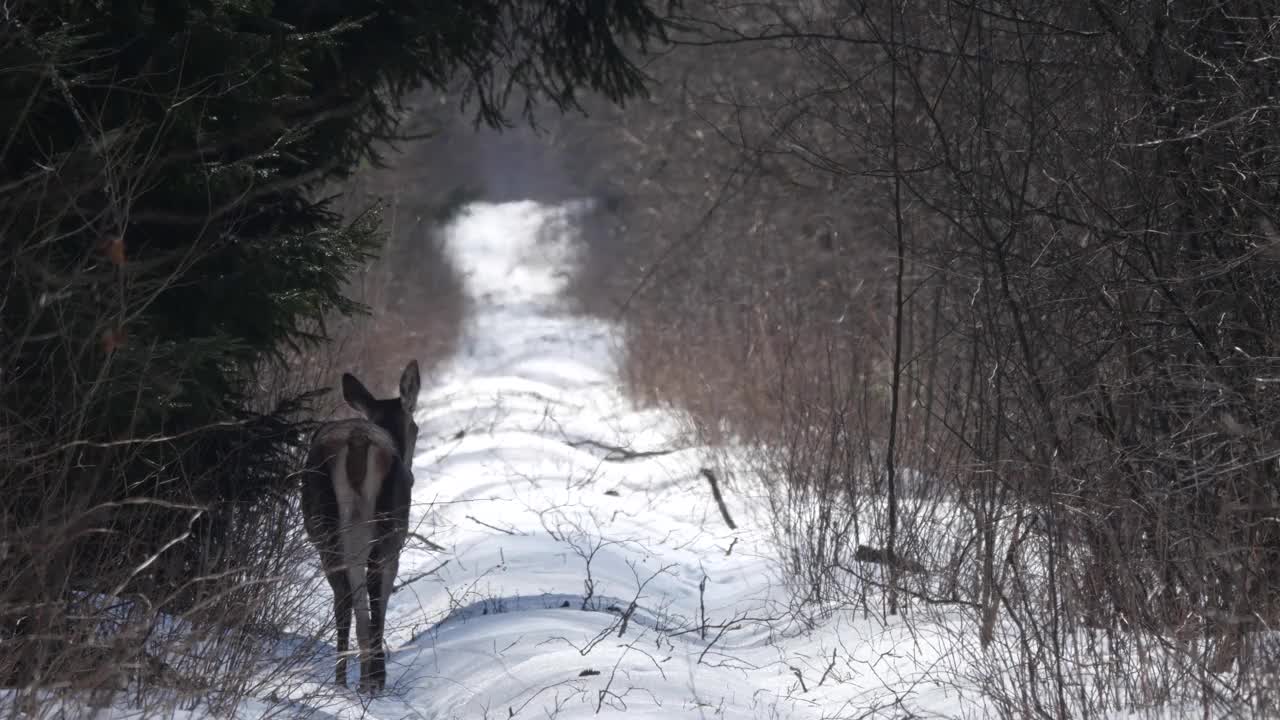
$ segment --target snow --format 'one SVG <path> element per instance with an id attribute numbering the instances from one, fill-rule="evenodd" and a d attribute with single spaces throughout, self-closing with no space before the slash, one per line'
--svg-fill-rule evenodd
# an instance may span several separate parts
<path id="1" fill-rule="evenodd" d="M 401 558 L 401 587 L 390 599 L 386 635 L 390 650 L 387 690 L 372 699 L 331 685 L 333 641 L 300 683 L 240 706 L 239 717 L 394 718 L 707 718 L 982 717 L 989 712 L 964 660 L 973 653 L 955 643 L 975 636 L 965 615 L 944 610 L 911 623 L 841 609 L 822 616 L 814 628 L 795 620 L 793 593 L 777 564 L 765 502 L 746 471 L 735 472 L 723 495 L 737 530 L 726 525 L 699 468 L 734 465 L 731 449 L 686 447 L 677 421 L 664 410 L 638 410 L 624 397 L 618 378 L 619 328 L 569 312 L 561 293 L 575 259 L 574 218 L 584 205 L 473 204 L 445 230 L 454 262 L 463 271 L 473 305 L 459 353 L 437 376 L 425 382 L 416 418 L 421 428 L 414 470 L 413 530 L 445 549 L 438 552 L 412 541 Z M 317 623 L 328 622 L 328 589 L 316 575 Z M 609 448 L 666 452 L 621 457 Z M 170 716 L 201 717 L 199 710 Z"/>
<path id="2" fill-rule="evenodd" d="M 574 261 L 573 218 L 580 206 L 547 207 L 525 202 L 472 206 L 448 228 L 448 246 L 465 277 L 473 308 L 458 357 L 422 392 L 413 520 L 416 530 L 448 549 L 438 554 L 412 547 L 402 556 L 401 577 L 411 579 L 390 601 L 387 638 L 392 649 L 387 693 L 328 714 L 377 718 L 591 717 L 621 715 L 637 718 L 817 718 L 839 713 L 857 699 L 863 711 L 877 704 L 866 687 L 826 681 L 833 692 L 802 693 L 795 668 L 816 686 L 837 642 L 861 646 L 870 666 L 895 677 L 916 669 L 915 651 L 886 664 L 875 657 L 898 644 L 922 641 L 905 633 L 872 635 L 877 622 L 838 615 L 827 632 L 807 633 L 787 619 L 789 592 L 769 550 L 769 529 L 758 500 L 737 487 L 725 497 L 736 531 L 725 524 L 699 468 L 711 459 L 711 449 L 680 447 L 679 427 L 665 412 L 635 410 L 623 396 L 617 378 L 618 328 L 568 312 L 560 293 Z M 676 452 L 624 460 L 606 459 L 609 447 Z"/>
<path id="3" fill-rule="evenodd" d="M 547 209 L 532 203 L 473 206 L 451 229 L 449 246 L 475 303 L 459 356 L 422 398 L 420 452 L 413 464 L 416 478 L 414 520 L 449 548 L 450 563 L 440 572 L 408 584 L 392 601 L 388 622 L 394 652 L 388 697 L 369 704 L 370 716 L 398 717 L 407 707 L 427 717 L 584 717 L 625 710 L 628 717 L 767 717 L 794 679 L 782 665 L 765 624 L 751 623 L 727 632 L 709 652 L 696 629 L 702 616 L 715 625 L 732 618 L 778 616 L 782 584 L 768 557 L 760 527 L 729 531 L 698 471 L 700 454 L 696 449 L 624 462 L 603 460 L 607 446 L 647 450 L 670 448 L 678 428 L 662 413 L 633 411 L 621 396 L 616 377 L 617 330 L 601 321 L 569 315 L 559 294 L 572 260 L 571 208 Z M 440 557 L 405 553 L 402 578 L 439 564 Z"/>

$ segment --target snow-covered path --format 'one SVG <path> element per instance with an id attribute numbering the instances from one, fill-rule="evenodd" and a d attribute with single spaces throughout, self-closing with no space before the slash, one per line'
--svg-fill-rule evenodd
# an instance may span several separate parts
<path id="1" fill-rule="evenodd" d="M 448 549 L 436 554 L 417 544 L 402 557 L 401 578 L 412 580 L 390 601 L 388 640 L 393 650 L 388 695 L 363 709 L 369 717 L 594 717 L 624 711 L 631 718 L 791 716 L 778 700 L 795 681 L 766 630 L 783 594 L 748 508 L 728 498 L 742 525 L 736 532 L 726 526 L 699 471 L 698 449 L 623 461 L 605 459 L 609 448 L 672 449 L 672 429 L 663 413 L 633 411 L 619 393 L 614 362 L 615 332 L 608 324 L 567 314 L 558 294 L 572 259 L 571 208 L 549 209 L 530 203 L 473 206 L 451 226 L 449 244 L 475 303 L 459 356 L 419 402 L 420 450 L 415 460 L 415 530 Z M 447 561 L 445 567 L 423 578 L 411 579 Z M 748 620 L 722 632 L 727 622 Z"/>
<path id="2" fill-rule="evenodd" d="M 559 293 L 573 262 L 573 205 L 552 208 L 529 202 L 471 206 L 448 229 L 448 244 L 474 302 L 459 354 L 436 378 L 426 381 L 417 414 L 419 433 L 412 530 L 445 550 L 412 538 L 401 559 L 400 588 L 391 599 L 387 617 L 388 691 L 372 700 L 344 691 L 317 706 L 301 700 L 314 717 L 337 718 L 777 718 L 898 717 L 903 706 L 945 712 L 954 703 L 942 689 L 918 684 L 922 657 L 939 657 L 928 634 L 888 631 L 876 621 L 839 613 L 817 632 L 802 633 L 787 611 L 788 594 L 770 553 L 764 505 L 740 480 L 724 498 L 737 529 L 724 521 L 699 468 L 731 460 L 706 448 L 680 448 L 672 418 L 662 410 L 637 411 L 621 394 L 615 361 L 616 327 L 569 313 Z M 331 651 L 305 685 L 322 688 L 332 662 Z"/>
<path id="3" fill-rule="evenodd" d="M 238 708 L 237 718 L 397 719 L 570 718 L 950 718 L 991 716 L 975 675 L 972 619 L 946 610 L 905 623 L 838 609 L 807 630 L 792 619 L 789 591 L 773 559 L 765 501 L 750 494 L 753 483 L 740 465 L 725 499 L 736 530 L 724 520 L 699 469 L 733 465 L 733 452 L 680 447 L 674 422 L 663 410 L 636 410 L 621 393 L 615 359 L 617 328 L 569 313 L 559 293 L 574 262 L 573 205 L 552 208 L 529 202 L 470 206 L 448 229 L 448 245 L 473 297 L 462 349 L 438 377 L 427 380 L 419 404 L 412 537 L 401 558 L 399 582 L 387 612 L 388 688 L 374 699 L 331 684 L 334 656 L 329 589 L 317 571 L 306 594 L 315 606 L 280 646 L 296 663 L 279 672 L 266 657 L 267 677 Z M 51 703 L 39 717 L 86 717 L 86 705 Z M 158 715 L 187 720 L 210 717 L 206 709 L 168 706 Z M 1002 693 L 1015 694 L 1020 674 L 992 665 Z M 122 700 L 102 717 L 157 717 Z M 324 641 L 318 655 L 311 652 L 316 631 Z"/>
<path id="4" fill-rule="evenodd" d="M 1016 695 L 1021 674 L 999 666 L 1003 654 L 983 659 L 971 616 L 943 609 L 908 620 L 868 616 L 848 608 L 831 612 L 816 627 L 800 628 L 784 577 L 777 567 L 765 501 L 733 450 L 681 447 L 676 425 L 665 410 L 637 410 L 623 395 L 615 359 L 620 336 L 611 324 L 570 313 L 560 293 L 575 263 L 574 216 L 582 207 L 519 203 L 470 205 L 446 230 L 448 247 L 472 297 L 471 312 L 458 355 L 423 391 L 416 419 L 421 427 L 415 469 L 413 529 L 444 549 L 413 540 L 401 559 L 400 582 L 388 610 L 389 682 L 386 693 L 372 700 L 345 691 L 316 709 L 315 717 L 388 719 L 573 718 L 978 718 L 993 714 L 978 677 L 999 677 L 997 692 Z M 703 467 L 735 471 L 725 502 L 737 528 L 727 526 L 700 471 Z M 312 677 L 327 677 L 328 663 Z"/>

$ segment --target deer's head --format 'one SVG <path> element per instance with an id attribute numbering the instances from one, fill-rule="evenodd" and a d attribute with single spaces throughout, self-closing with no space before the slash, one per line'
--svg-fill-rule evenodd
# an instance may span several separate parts
<path id="1" fill-rule="evenodd" d="M 401 457 L 408 465 L 412 463 L 417 441 L 418 428 L 413 418 L 420 388 L 420 378 L 417 359 L 410 361 L 402 373 L 399 383 L 399 396 L 387 399 L 376 399 L 354 375 L 345 372 L 342 378 L 343 397 L 348 404 L 372 422 L 387 431 L 395 442 Z"/>

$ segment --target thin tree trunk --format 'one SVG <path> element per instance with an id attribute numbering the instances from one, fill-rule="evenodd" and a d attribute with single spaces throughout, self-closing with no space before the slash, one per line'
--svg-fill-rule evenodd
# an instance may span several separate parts
<path id="1" fill-rule="evenodd" d="M 896 41 L 898 26 L 898 9 L 893 7 L 890 16 L 890 39 L 891 73 L 890 83 L 891 151 L 893 170 L 893 199 L 897 261 L 895 282 L 894 334 L 889 423 L 886 456 L 888 518 L 887 557 L 897 558 L 896 546 L 897 524 L 897 493 L 896 458 L 902 361 L 905 266 L 905 242 L 901 198 L 902 183 L 899 156 L 897 98 L 898 55 Z M 888 566 L 889 582 L 888 611 L 890 615 L 897 614 L 897 568 L 892 563 Z"/>

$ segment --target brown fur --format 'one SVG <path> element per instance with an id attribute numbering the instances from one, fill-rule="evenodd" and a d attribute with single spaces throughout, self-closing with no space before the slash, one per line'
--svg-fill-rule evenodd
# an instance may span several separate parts
<path id="1" fill-rule="evenodd" d="M 302 484 L 302 507 L 307 534 L 319 551 L 322 568 L 334 592 L 334 609 L 338 632 L 336 682 L 345 685 L 350 623 L 354 614 L 359 651 L 362 691 L 375 691 L 385 686 L 386 673 L 383 634 L 387 601 L 393 589 L 401 550 L 408 533 L 408 517 L 413 479 L 409 466 L 416 442 L 417 427 L 411 418 L 419 387 L 416 361 L 410 363 L 400 380 L 401 397 L 388 400 L 375 400 L 353 376 L 343 375 L 344 398 L 366 418 L 329 422 L 317 430 L 304 466 Z"/>

